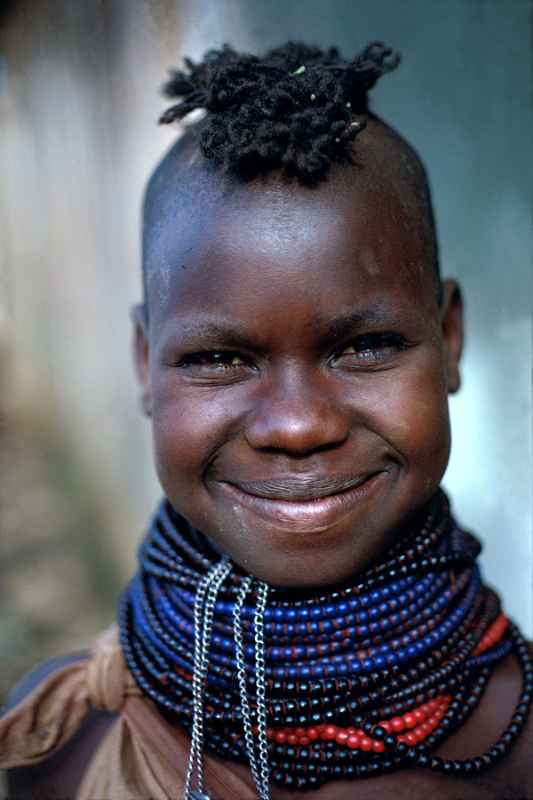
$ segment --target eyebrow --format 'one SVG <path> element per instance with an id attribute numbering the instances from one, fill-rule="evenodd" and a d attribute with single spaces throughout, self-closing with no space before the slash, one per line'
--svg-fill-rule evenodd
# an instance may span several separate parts
<path id="1" fill-rule="evenodd" d="M 394 325 L 406 320 L 406 315 L 400 313 L 388 304 L 381 303 L 364 309 L 359 311 L 342 314 L 332 319 L 319 321 L 317 327 L 324 327 L 324 334 L 320 337 L 320 341 L 340 340 L 351 334 L 355 330 L 370 326 L 374 327 Z"/>
<path id="2" fill-rule="evenodd" d="M 246 332 L 242 330 L 233 322 L 227 322 L 223 321 L 217 322 L 201 318 L 199 319 L 189 319 L 180 323 L 173 331 L 171 335 L 171 339 L 178 339 L 205 340 L 216 344 L 223 342 L 227 345 L 235 347 L 243 347 L 256 350 L 257 346 Z"/>
<path id="3" fill-rule="evenodd" d="M 388 304 L 381 303 L 358 311 L 351 311 L 331 318 L 318 315 L 308 323 L 309 327 L 318 331 L 317 342 L 321 347 L 333 342 L 345 339 L 359 329 L 365 328 L 370 326 L 375 327 L 397 325 L 406 320 L 406 315 L 393 308 Z M 172 338 L 177 337 L 181 340 L 186 338 L 211 341 L 215 343 L 224 342 L 227 346 L 242 347 L 250 349 L 257 349 L 257 343 L 246 331 L 239 327 L 238 321 L 222 320 L 217 320 L 201 318 L 187 318 L 180 320 L 179 328 L 173 331 Z"/>

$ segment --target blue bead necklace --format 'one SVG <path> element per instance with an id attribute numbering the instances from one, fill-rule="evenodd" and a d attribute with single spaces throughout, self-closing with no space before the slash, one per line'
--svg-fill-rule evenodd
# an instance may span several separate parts
<path id="1" fill-rule="evenodd" d="M 476 539 L 459 528 L 451 516 L 446 496 L 440 490 L 429 505 L 425 524 L 388 551 L 386 559 L 360 574 L 355 582 L 328 593 L 294 595 L 271 586 L 260 622 L 264 645 L 265 714 L 270 780 L 288 788 L 311 789 L 333 779 L 366 777 L 413 765 L 454 774 L 469 774 L 485 769 L 505 754 L 525 723 L 533 689 L 533 669 L 526 644 L 517 628 L 503 614 L 498 596 L 483 584 L 476 561 L 481 547 Z M 219 560 L 209 543 L 163 500 L 139 549 L 139 569 L 122 594 L 118 613 L 122 647 L 127 665 L 140 688 L 166 718 L 192 732 L 194 716 L 195 589 Z M 232 564 L 214 598 L 202 714 L 205 719 L 205 748 L 223 758 L 249 763 L 244 731 L 248 714 L 260 734 L 261 707 L 252 700 L 258 677 L 256 595 L 258 584 Z M 493 669 L 512 650 L 518 655 L 523 675 L 522 693 L 509 726 L 492 748 L 477 759 L 448 761 L 433 755 L 439 744 L 467 719 L 480 701 Z M 251 698 L 243 714 L 241 685 L 247 685 Z M 236 650 L 235 613 L 241 626 L 241 652 Z M 249 581 L 250 593 L 242 590 L 244 580 Z M 244 669 L 239 686 L 238 671 Z"/>

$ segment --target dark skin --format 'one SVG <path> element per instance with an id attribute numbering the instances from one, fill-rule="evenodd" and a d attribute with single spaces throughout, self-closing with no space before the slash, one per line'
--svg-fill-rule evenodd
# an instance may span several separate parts
<path id="1" fill-rule="evenodd" d="M 172 268 L 165 299 L 152 293 L 148 327 L 137 313 L 136 357 L 145 403 L 151 410 L 157 471 L 164 491 L 179 511 L 244 569 L 274 585 L 319 587 L 348 579 L 379 556 L 424 507 L 439 485 L 448 460 L 450 442 L 447 394 L 459 388 L 458 360 L 461 348 L 461 301 L 457 285 L 445 281 L 443 305 L 439 309 L 428 243 L 416 226 L 415 210 L 401 198 L 402 185 L 395 176 L 378 184 L 342 169 L 317 191 L 272 180 L 238 188 L 208 210 L 199 209 L 189 225 L 180 224 L 180 241 L 177 249 L 175 227 L 169 224 L 160 229 L 156 255 Z M 316 513 L 317 497 L 336 494 L 339 504 L 329 513 Z M 361 485 L 353 492 L 341 490 L 352 483 Z"/>
<path id="2" fill-rule="evenodd" d="M 448 461 L 450 439 L 447 395 L 458 390 L 462 332 L 461 296 L 456 283 L 445 280 L 439 306 L 432 262 L 433 244 L 410 186 L 399 169 L 386 168 L 402 146 L 374 122 L 365 141 L 358 145 L 358 166 L 338 168 L 314 191 L 273 175 L 267 180 L 212 193 L 215 199 L 182 216 L 163 203 L 157 235 L 148 249 L 149 257 L 168 266 L 163 291 L 157 277 L 149 282 L 149 315 L 141 305 L 134 311 L 136 363 L 144 409 L 152 419 L 156 465 L 163 489 L 177 509 L 241 567 L 272 584 L 290 587 L 327 587 L 351 577 L 385 552 L 393 540 L 418 521 L 440 483 Z M 331 783 L 312 793 L 291 793 L 272 787 L 272 800 L 309 797 L 318 800 L 410 798 L 518 798 L 532 791 L 526 776 L 527 752 L 531 745 L 531 724 L 507 759 L 484 776 L 466 781 L 413 770 L 355 783 Z M 481 754 L 505 728 L 520 689 L 520 673 L 513 657 L 498 667 L 481 704 L 466 725 L 442 746 L 441 755 L 465 758 Z M 110 719 L 89 721 L 85 743 L 97 740 Z M 249 779 L 248 768 L 227 762 L 226 769 Z"/>

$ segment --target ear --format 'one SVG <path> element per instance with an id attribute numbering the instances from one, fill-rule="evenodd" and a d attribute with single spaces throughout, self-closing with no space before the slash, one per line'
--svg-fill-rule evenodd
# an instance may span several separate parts
<path id="1" fill-rule="evenodd" d="M 133 306 L 130 312 L 130 316 L 133 326 L 133 350 L 134 364 L 140 390 L 140 401 L 142 410 L 145 415 L 150 417 L 152 412 L 152 404 L 151 387 L 149 365 L 149 348 L 148 325 L 147 313 L 145 304 L 138 304 Z"/>
<path id="2" fill-rule="evenodd" d="M 463 328 L 463 302 L 460 288 L 455 280 L 444 280 L 442 284 L 442 302 L 440 311 L 447 379 L 448 393 L 452 394 L 459 390 L 461 382 L 459 364 L 463 348 L 464 335 Z"/>

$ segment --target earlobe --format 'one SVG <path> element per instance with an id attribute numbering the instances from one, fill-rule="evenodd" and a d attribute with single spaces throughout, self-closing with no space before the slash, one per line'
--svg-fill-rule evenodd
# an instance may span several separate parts
<path id="1" fill-rule="evenodd" d="M 460 288 L 455 280 L 444 280 L 442 286 L 441 326 L 446 364 L 447 382 L 448 393 L 452 394 L 459 390 L 461 382 L 460 370 L 459 366 L 464 342 L 463 319 L 463 302 Z"/>
<path id="2" fill-rule="evenodd" d="M 137 304 L 131 310 L 130 315 L 133 325 L 133 353 L 135 370 L 140 389 L 140 402 L 142 411 L 146 416 L 150 417 L 152 413 L 152 400 L 149 365 L 149 348 L 148 323 L 145 304 Z"/>

